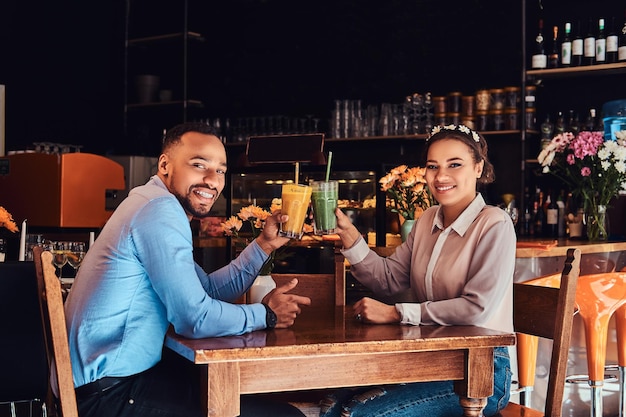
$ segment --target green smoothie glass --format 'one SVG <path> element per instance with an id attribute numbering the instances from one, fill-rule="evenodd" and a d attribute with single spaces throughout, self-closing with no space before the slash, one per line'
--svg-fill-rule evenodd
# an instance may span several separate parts
<path id="1" fill-rule="evenodd" d="M 336 223 L 336 218 L 335 211 L 337 207 L 338 197 L 338 181 L 311 181 L 312 192 L 311 199 L 314 218 L 315 235 L 322 235 L 335 233 Z"/>

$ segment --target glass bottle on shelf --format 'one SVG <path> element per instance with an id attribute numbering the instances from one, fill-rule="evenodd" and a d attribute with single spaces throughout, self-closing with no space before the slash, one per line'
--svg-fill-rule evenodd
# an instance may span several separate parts
<path id="1" fill-rule="evenodd" d="M 553 33 L 552 50 L 549 56 L 548 63 L 548 68 L 558 68 L 560 60 L 558 44 L 558 26 L 553 26 Z"/>
<path id="2" fill-rule="evenodd" d="M 575 135 L 579 134 L 580 128 L 580 122 L 578 113 L 573 113 L 573 118 L 570 122 L 569 126 L 569 130 Z"/>
<path id="3" fill-rule="evenodd" d="M 559 111 L 555 122 L 554 129 L 554 134 L 556 135 L 564 133 L 565 129 L 565 121 L 564 117 L 563 112 Z"/>
<path id="4" fill-rule="evenodd" d="M 546 200 L 546 205 L 545 210 L 546 214 L 545 225 L 545 236 L 554 238 L 558 237 L 558 206 L 556 202 L 556 199 L 553 193 L 548 193 Z"/>
<path id="5" fill-rule="evenodd" d="M 538 33 L 535 39 L 535 50 L 532 56 L 531 65 L 532 69 L 545 69 L 547 66 L 547 56 L 545 50 L 543 32 L 543 19 L 539 19 Z"/>
<path id="6" fill-rule="evenodd" d="M 581 25 L 579 20 L 577 23 L 577 28 L 576 33 L 572 42 L 572 49 L 571 66 L 581 66 L 583 58 L 584 50 L 584 42 L 581 33 Z"/>
<path id="7" fill-rule="evenodd" d="M 606 38 L 606 63 L 613 63 L 617 62 L 618 58 L 618 37 L 615 26 L 615 16 L 613 16 L 611 20 L 611 25 L 608 34 Z"/>
<path id="8" fill-rule="evenodd" d="M 605 19 L 600 18 L 598 24 L 598 32 L 595 41 L 595 64 L 602 64 L 606 63 L 606 47 L 605 24 Z"/>
<path id="9" fill-rule="evenodd" d="M 592 65 L 595 63 L 596 39 L 594 33 L 593 25 L 593 21 L 590 16 L 588 26 L 588 31 L 583 41 L 583 65 Z"/>
<path id="10" fill-rule="evenodd" d="M 551 122 L 549 113 L 547 114 L 545 119 L 541 126 L 541 149 L 544 149 L 551 141 L 553 137 L 554 131 L 554 124 Z"/>
<path id="11" fill-rule="evenodd" d="M 585 121 L 581 128 L 582 131 L 593 131 L 597 129 L 598 129 L 597 123 L 596 110 L 595 108 L 591 108 Z"/>
<path id="12" fill-rule="evenodd" d="M 565 237 L 565 190 L 561 189 L 556 202 L 558 209 L 558 214 L 557 235 L 560 238 Z"/>
<path id="13" fill-rule="evenodd" d="M 571 22 L 565 23 L 564 35 L 563 39 L 561 43 L 561 48 L 560 63 L 561 67 L 570 67 L 572 63 L 571 61 L 572 57 L 572 42 L 570 37 L 571 31 Z"/>
<path id="14" fill-rule="evenodd" d="M 545 218 L 545 214 L 543 206 L 543 192 L 537 187 L 536 198 L 533 204 L 533 225 L 534 231 L 533 233 L 535 237 L 539 237 L 543 236 L 544 230 Z"/>
<path id="15" fill-rule="evenodd" d="M 618 48 L 618 61 L 621 62 L 626 62 L 626 9 L 625 11 L 624 24 L 621 30 L 619 35 Z"/>

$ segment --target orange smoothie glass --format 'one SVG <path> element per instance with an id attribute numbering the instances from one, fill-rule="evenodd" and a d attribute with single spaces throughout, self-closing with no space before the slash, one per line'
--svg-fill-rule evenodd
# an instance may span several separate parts
<path id="1" fill-rule="evenodd" d="M 292 238 L 301 238 L 304 221 L 306 217 L 311 197 L 312 187 L 301 184 L 284 184 L 282 187 L 282 213 L 289 216 L 288 222 L 281 223 L 279 233 L 282 236 Z"/>

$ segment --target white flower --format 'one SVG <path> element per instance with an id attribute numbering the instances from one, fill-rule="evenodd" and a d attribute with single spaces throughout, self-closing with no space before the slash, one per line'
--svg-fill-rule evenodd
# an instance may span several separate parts
<path id="1" fill-rule="evenodd" d="M 438 125 L 433 127 L 429 136 L 426 140 L 429 141 L 430 137 L 438 133 L 443 130 L 457 131 L 457 130 L 463 133 L 472 137 L 475 142 L 480 143 L 480 137 L 477 132 L 473 131 L 468 127 L 464 125 L 460 124 L 460 125 L 449 124 L 449 125 L 442 126 Z"/>
<path id="2" fill-rule="evenodd" d="M 616 138 L 622 140 L 626 140 L 626 130 L 620 130 L 622 131 L 615 132 L 615 134 Z"/>
<path id="3" fill-rule="evenodd" d="M 612 164 L 608 161 L 604 160 L 600 162 L 602 167 L 606 172 L 610 168 Z"/>
<path id="4" fill-rule="evenodd" d="M 621 174 L 626 174 L 626 162 L 622 160 L 617 162 L 614 164 L 616 170 Z"/>
<path id="5" fill-rule="evenodd" d="M 469 135 L 470 134 L 470 130 L 467 126 L 463 125 L 459 125 L 458 128 L 458 130 L 464 133 Z"/>
<path id="6" fill-rule="evenodd" d="M 542 166 L 547 167 L 551 164 L 555 157 L 556 153 L 555 151 L 548 148 L 550 147 L 547 147 L 541 151 L 538 157 L 538 161 Z"/>
<path id="7" fill-rule="evenodd" d="M 597 154 L 600 159 L 600 160 L 605 161 L 609 159 L 611 155 L 611 151 L 608 148 L 608 146 L 599 149 Z"/>

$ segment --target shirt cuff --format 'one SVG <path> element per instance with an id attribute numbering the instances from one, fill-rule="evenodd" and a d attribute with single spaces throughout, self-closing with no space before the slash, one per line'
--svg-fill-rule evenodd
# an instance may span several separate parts
<path id="1" fill-rule="evenodd" d="M 363 261 L 370 251 L 370 249 L 362 235 L 353 246 L 347 249 L 342 249 L 341 252 L 352 266 Z"/>
<path id="2" fill-rule="evenodd" d="M 420 325 L 421 321 L 421 305 L 417 303 L 398 303 L 394 305 L 401 317 L 401 324 L 414 325 Z"/>

